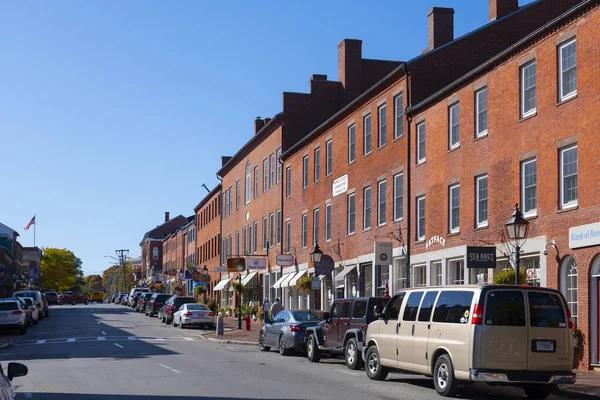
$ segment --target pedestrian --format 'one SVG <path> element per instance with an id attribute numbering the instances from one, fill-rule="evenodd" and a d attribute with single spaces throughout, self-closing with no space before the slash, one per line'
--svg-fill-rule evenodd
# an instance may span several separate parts
<path id="1" fill-rule="evenodd" d="M 267 321 L 269 316 L 270 302 L 268 298 L 266 298 L 262 306 L 263 317 L 265 322 Z"/>
<path id="2" fill-rule="evenodd" d="M 272 305 L 270 310 L 271 318 L 275 318 L 279 312 L 281 312 L 284 308 L 281 303 L 280 300 L 280 298 L 276 298 L 275 302 Z"/>

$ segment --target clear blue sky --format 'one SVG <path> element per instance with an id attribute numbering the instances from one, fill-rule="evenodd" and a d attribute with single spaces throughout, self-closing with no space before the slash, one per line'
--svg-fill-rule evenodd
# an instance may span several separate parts
<path id="1" fill-rule="evenodd" d="M 164 211 L 189 216 L 206 192 L 200 185 L 214 186 L 221 155 L 231 155 L 252 136 L 255 116 L 271 116 L 280 111 L 282 91 L 307 91 L 309 76 L 320 72 L 337 79 L 337 44 L 344 38 L 363 39 L 363 57 L 405 61 L 420 54 L 427 44 L 427 12 L 432 6 L 455 7 L 455 38 L 487 23 L 487 0 L 354 1 L 251 1 L 219 2 L 197 1 L 86 1 L 0 2 L 0 146 L 1 162 L 0 221 L 20 232 L 23 246 L 33 245 L 33 231 L 22 228 L 37 213 L 37 246 L 69 248 L 82 259 L 85 273 L 99 273 L 110 265 L 104 255 L 114 255 L 114 249 L 127 248 L 132 256 L 140 255 L 139 243 L 144 233 L 163 221 Z"/>

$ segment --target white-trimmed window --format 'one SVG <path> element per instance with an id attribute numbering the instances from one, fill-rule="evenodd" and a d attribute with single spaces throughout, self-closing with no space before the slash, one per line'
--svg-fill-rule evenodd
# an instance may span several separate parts
<path id="1" fill-rule="evenodd" d="M 441 261 L 431 262 L 431 284 L 434 286 L 439 286 L 443 285 L 443 272 L 442 263 Z"/>
<path id="2" fill-rule="evenodd" d="M 235 256 L 238 257 L 240 256 L 240 230 L 236 231 L 235 240 L 236 238 L 236 252 Z"/>
<path id="3" fill-rule="evenodd" d="M 417 241 L 421 241 L 425 240 L 425 196 L 421 196 L 416 198 L 416 202 L 417 234 Z"/>
<path id="4" fill-rule="evenodd" d="M 276 211 L 276 223 L 275 232 L 276 232 L 275 236 L 276 240 L 276 244 L 279 245 L 281 242 L 281 211 L 280 209 Z"/>
<path id="5" fill-rule="evenodd" d="M 291 221 L 286 221 L 286 230 L 285 249 L 286 253 L 289 253 L 290 249 L 291 237 Z"/>
<path id="6" fill-rule="evenodd" d="M 370 186 L 363 189 L 363 229 L 366 230 L 371 228 L 371 188 Z"/>
<path id="7" fill-rule="evenodd" d="M 320 211 L 318 208 L 313 210 L 313 244 L 317 242 L 319 238 L 319 221 Z"/>
<path id="8" fill-rule="evenodd" d="M 347 203 L 347 228 L 348 234 L 351 234 L 355 232 L 355 194 L 353 193 L 349 195 L 348 194 Z"/>
<path id="9" fill-rule="evenodd" d="M 329 203 L 325 205 L 325 241 L 327 241 L 331 240 L 331 203 Z"/>
<path id="10" fill-rule="evenodd" d="M 427 286 L 427 272 L 426 265 L 421 265 L 417 266 L 414 266 L 413 271 L 413 287 L 423 287 Z"/>
<path id="11" fill-rule="evenodd" d="M 258 222 L 256 221 L 254 221 L 253 226 L 254 227 L 253 234 L 253 243 L 254 241 L 253 248 L 253 252 L 256 254 L 258 250 Z"/>
<path id="12" fill-rule="evenodd" d="M 277 168 L 277 184 L 281 183 L 282 177 L 282 166 L 281 161 L 282 151 L 281 147 L 277 149 L 276 154 L 277 160 L 276 158 Z"/>
<path id="13" fill-rule="evenodd" d="M 522 198 L 521 202 L 524 216 L 531 216 L 536 215 L 537 209 L 537 161 L 535 158 L 521 162 L 521 194 Z"/>
<path id="14" fill-rule="evenodd" d="M 449 187 L 449 228 L 450 233 L 455 233 L 460 231 L 460 187 L 459 183 Z"/>
<path id="15" fill-rule="evenodd" d="M 571 313 L 572 319 L 575 325 L 577 325 L 578 311 L 578 268 L 575 259 L 570 255 L 566 257 L 561 266 L 561 280 L 560 284 L 561 290 L 566 300 Z"/>
<path id="16" fill-rule="evenodd" d="M 465 285 L 465 280 L 464 259 L 459 260 L 452 260 L 448 261 L 448 285 Z"/>
<path id="17" fill-rule="evenodd" d="M 272 188 L 275 184 L 275 174 L 276 172 L 275 167 L 276 169 L 275 160 L 275 153 L 271 153 L 270 156 L 270 188 Z"/>
<path id="18" fill-rule="evenodd" d="M 371 123 L 371 115 L 369 114 L 363 117 L 363 155 L 366 155 L 372 152 L 372 146 Z"/>
<path id="19" fill-rule="evenodd" d="M 486 86 L 485 88 L 481 89 L 475 93 L 476 119 L 476 137 L 481 137 L 486 135 L 488 131 L 488 90 Z"/>
<path id="20" fill-rule="evenodd" d="M 291 195 L 291 166 L 287 166 L 286 169 L 286 197 L 290 197 Z"/>
<path id="21" fill-rule="evenodd" d="M 576 39 L 573 39 L 559 46 L 559 100 L 563 101 L 577 95 L 576 80 Z"/>
<path id="22" fill-rule="evenodd" d="M 273 213 L 270 213 L 269 216 L 269 247 L 272 247 L 274 244 L 275 231 L 274 228 L 275 217 Z"/>
<path id="23" fill-rule="evenodd" d="M 522 119 L 536 113 L 536 61 L 534 60 L 521 67 L 521 113 Z"/>
<path id="24" fill-rule="evenodd" d="M 561 209 L 575 207 L 578 205 L 578 145 L 573 145 L 560 150 L 560 189 Z"/>
<path id="25" fill-rule="evenodd" d="M 394 176 L 394 221 L 402 220 L 403 216 L 403 174 L 399 173 Z"/>
<path id="26" fill-rule="evenodd" d="M 253 248 L 252 242 L 253 238 L 252 224 L 249 224 L 247 228 L 248 233 L 247 237 L 248 243 L 248 251 L 249 255 L 251 252 L 252 254 Z"/>
<path id="27" fill-rule="evenodd" d="M 417 164 L 425 162 L 426 158 L 426 131 L 425 120 L 417 125 Z"/>
<path id="28" fill-rule="evenodd" d="M 356 136 L 355 132 L 356 132 L 354 123 L 352 125 L 348 127 L 348 163 L 352 163 L 355 161 L 356 153 Z"/>
<path id="29" fill-rule="evenodd" d="M 308 176 L 309 163 L 308 156 L 304 156 L 303 159 L 303 187 L 305 190 L 308 186 Z"/>
<path id="30" fill-rule="evenodd" d="M 254 198 L 256 198 L 258 197 L 259 189 L 259 179 L 258 166 L 255 166 L 254 169 Z"/>
<path id="31" fill-rule="evenodd" d="M 451 105 L 448 110 L 449 116 L 449 148 L 452 149 L 459 147 L 460 143 L 460 105 L 458 102 Z"/>
<path id="32" fill-rule="evenodd" d="M 477 227 L 484 227 L 488 225 L 488 175 L 483 175 L 476 178 L 476 221 Z"/>
<path id="33" fill-rule="evenodd" d="M 236 179 L 236 198 L 235 202 L 236 210 L 238 210 L 240 206 L 240 198 L 241 186 L 239 178 L 237 181 Z"/>
<path id="34" fill-rule="evenodd" d="M 326 176 L 328 176 L 332 174 L 332 141 L 331 139 L 326 142 Z"/>
<path id="35" fill-rule="evenodd" d="M 263 161 L 263 192 L 266 192 L 268 189 L 268 159 L 265 158 Z"/>
<path id="36" fill-rule="evenodd" d="M 394 140 L 402 136 L 403 136 L 403 119 L 404 115 L 403 104 L 403 92 L 394 97 Z"/>
<path id="37" fill-rule="evenodd" d="M 242 254 L 240 255 L 247 255 L 247 232 L 246 227 L 243 227 L 242 230 Z"/>
<path id="38" fill-rule="evenodd" d="M 314 151 L 314 181 L 315 183 L 319 181 L 320 177 L 320 148 L 316 148 Z"/>
<path id="39" fill-rule="evenodd" d="M 378 221 L 377 219 L 378 226 L 384 225 L 386 222 L 386 208 L 387 204 L 386 197 L 387 180 L 383 180 L 378 183 Z"/>
<path id="40" fill-rule="evenodd" d="M 267 248 L 268 234 L 267 222 L 267 218 L 268 217 L 264 216 L 262 221 L 263 245 L 263 250 L 266 250 Z"/>
<path id="41" fill-rule="evenodd" d="M 379 148 L 385 146 L 387 141 L 386 134 L 386 104 L 382 104 L 378 109 L 378 123 L 379 127 L 378 134 L 378 146 Z"/>
<path id="42" fill-rule="evenodd" d="M 302 248 L 306 248 L 307 246 L 307 230 L 308 220 L 308 216 L 307 214 L 303 214 L 302 217 L 302 240 L 301 238 L 302 244 Z"/>
<path id="43" fill-rule="evenodd" d="M 252 174 L 251 167 L 249 161 L 248 161 L 246 165 L 245 182 L 245 204 L 247 204 L 250 202 L 251 194 L 251 190 L 252 186 L 251 181 L 251 172 Z"/>

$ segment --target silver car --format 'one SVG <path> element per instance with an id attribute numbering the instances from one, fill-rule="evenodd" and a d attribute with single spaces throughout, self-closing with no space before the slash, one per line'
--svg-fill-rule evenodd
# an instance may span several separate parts
<path id="1" fill-rule="evenodd" d="M 319 317 L 310 311 L 304 310 L 283 310 L 276 315 L 272 321 L 266 321 L 259 334 L 259 349 L 262 351 L 268 351 L 273 347 L 278 349 L 281 355 L 287 355 L 293 351 L 305 351 L 305 345 L 304 337 L 306 328 L 317 325 L 321 321 Z"/>
<path id="2" fill-rule="evenodd" d="M 0 328 L 9 329 L 18 329 L 22 335 L 26 334 L 29 323 L 27 315 L 27 311 L 23 308 L 23 304 L 17 299 L 2 299 L 0 302 Z"/>
<path id="3" fill-rule="evenodd" d="M 194 325 L 201 326 L 205 326 L 211 330 L 214 326 L 214 313 L 205 305 L 193 303 L 185 303 L 173 314 L 173 327 L 179 326 L 182 330 L 187 326 Z"/>

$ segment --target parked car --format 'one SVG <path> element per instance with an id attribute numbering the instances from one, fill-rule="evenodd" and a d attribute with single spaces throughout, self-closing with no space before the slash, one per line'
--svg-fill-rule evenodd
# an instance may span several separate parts
<path id="1" fill-rule="evenodd" d="M 145 310 L 145 315 L 152 317 L 159 312 L 159 311 L 164 305 L 171 295 L 165 294 L 155 293 L 147 300 Z"/>
<path id="2" fill-rule="evenodd" d="M 173 328 L 178 326 L 182 329 L 188 326 L 194 325 L 199 326 L 204 326 L 209 329 L 214 329 L 214 313 L 205 305 L 193 303 L 183 303 L 180 307 L 173 315 Z"/>
<path id="3" fill-rule="evenodd" d="M 0 299 L 0 329 L 18 329 L 21 335 L 26 334 L 29 324 L 27 313 L 23 307 L 23 303 L 17 299 Z"/>
<path id="4" fill-rule="evenodd" d="M 47 316 L 49 316 L 47 303 L 43 301 L 43 297 L 40 291 L 34 290 L 22 290 L 20 291 L 15 291 L 13 294 L 14 297 L 29 297 L 33 299 L 36 307 L 40 313 L 40 320 Z"/>
<path id="5" fill-rule="evenodd" d="M 145 312 L 145 308 L 147 303 L 150 298 L 155 293 L 147 292 L 141 294 L 136 305 L 136 311 L 139 312 L 143 313 Z"/>
<path id="6" fill-rule="evenodd" d="M 310 311 L 304 310 L 283 310 L 276 315 L 272 320 L 267 320 L 261 329 L 259 336 L 259 349 L 262 351 L 268 351 L 273 347 L 278 348 L 280 355 L 287 355 L 294 351 L 301 351 L 305 350 L 305 333 L 307 328 L 315 326 L 320 322 L 320 318 Z"/>
<path id="7" fill-rule="evenodd" d="M 344 355 L 347 367 L 354 370 L 362 369 L 363 363 L 361 352 L 363 345 L 365 332 L 369 323 L 375 320 L 376 308 L 381 312 L 390 298 L 380 297 L 362 297 L 335 300 L 332 304 L 329 312 L 324 313 L 324 320 L 317 325 L 306 329 L 305 337 L 307 352 L 307 358 L 312 362 L 318 362 L 323 356 L 332 355 Z"/>
<path id="8" fill-rule="evenodd" d="M 172 295 L 165 303 L 161 310 L 159 317 L 163 323 L 170 324 L 173 319 L 173 314 L 178 311 L 181 306 L 186 303 L 195 303 L 195 299 L 193 297 L 189 296 Z"/>
<path id="9" fill-rule="evenodd" d="M 22 364 L 13 362 L 8 364 L 8 370 L 6 376 L 1 366 L 0 367 L 0 400 L 13 400 L 16 395 L 13 388 L 12 383 L 13 378 L 17 377 L 21 377 L 27 375 L 28 371 L 27 367 Z"/>
<path id="10" fill-rule="evenodd" d="M 119 293 L 115 300 L 115 304 L 121 304 L 126 295 L 126 293 Z"/>
<path id="11" fill-rule="evenodd" d="M 64 291 L 58 295 L 58 304 L 61 305 L 66 304 L 70 304 L 75 305 L 79 303 L 83 303 L 87 305 L 89 301 L 88 296 L 75 291 Z"/>
<path id="12" fill-rule="evenodd" d="M 140 295 L 140 294 L 144 293 L 149 292 L 149 289 L 147 288 L 135 287 L 137 288 L 132 288 L 130 292 L 128 301 L 130 307 L 135 308 L 139 299 Z"/>
<path id="13" fill-rule="evenodd" d="M 37 324 L 39 322 L 40 316 L 40 312 L 36 306 L 35 307 L 34 299 L 29 297 L 22 297 L 18 297 L 23 300 L 25 302 L 26 306 L 31 312 L 31 316 L 32 322 L 33 324 Z"/>
<path id="14" fill-rule="evenodd" d="M 435 389 L 441 396 L 455 396 L 459 383 L 482 382 L 490 384 L 522 387 L 529 398 L 545 399 L 558 384 L 573 384 L 576 376 L 572 371 L 574 350 L 571 330 L 573 325 L 569 309 L 563 295 L 557 290 L 537 287 L 498 285 L 461 286 L 406 289 L 398 293 L 389 301 L 380 319 L 369 324 L 366 336 L 366 374 L 372 380 L 384 380 L 390 370 L 395 369 L 432 376 Z"/>
<path id="15" fill-rule="evenodd" d="M 49 292 L 45 292 L 44 295 L 49 304 L 57 305 L 58 303 L 58 295 L 55 291 L 51 291 Z"/>
<path id="16" fill-rule="evenodd" d="M 33 322 L 32 311 L 24 300 L 25 299 L 17 297 L 14 297 L 10 298 L 6 298 L 12 300 L 16 300 L 21 304 L 21 308 L 22 308 L 26 315 L 26 323 L 28 327 L 29 327 L 33 326 Z"/>

